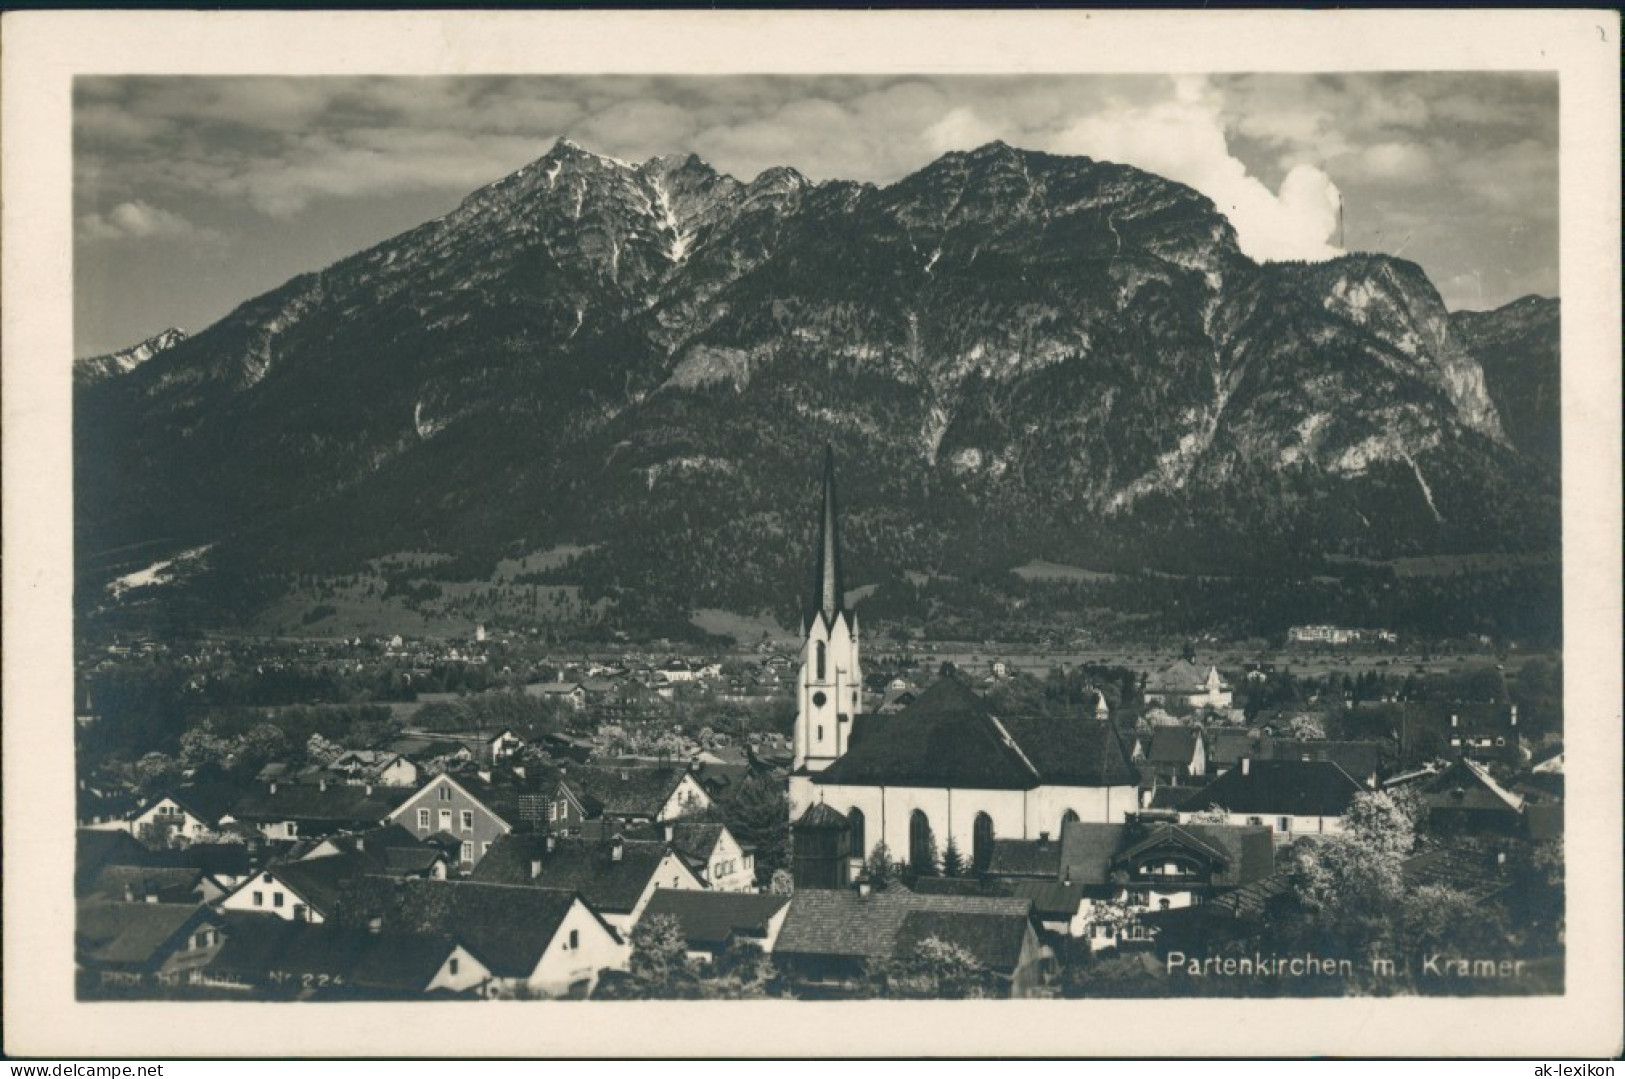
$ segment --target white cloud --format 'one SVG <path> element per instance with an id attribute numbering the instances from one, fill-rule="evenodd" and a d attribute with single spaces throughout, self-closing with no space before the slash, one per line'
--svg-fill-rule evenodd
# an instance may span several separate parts
<path id="1" fill-rule="evenodd" d="M 138 199 L 119 204 L 106 213 L 94 212 L 80 216 L 80 236 L 87 240 L 110 240 L 166 238 L 209 238 L 215 235 L 211 230 L 197 226 L 179 214 L 157 207 Z"/>
<path id="2" fill-rule="evenodd" d="M 1240 246 L 1248 256 L 1262 260 L 1324 260 L 1340 253 L 1330 242 L 1336 227 L 1341 194 L 1329 176 L 1316 166 L 1301 164 L 1289 171 L 1278 191 L 1271 191 L 1229 149 L 1218 97 L 1200 80 L 1180 79 L 1173 98 L 1154 103 L 1109 107 L 1078 119 L 1052 140 L 1050 149 L 1129 164 L 1188 185 L 1208 196 L 1235 227 Z"/>

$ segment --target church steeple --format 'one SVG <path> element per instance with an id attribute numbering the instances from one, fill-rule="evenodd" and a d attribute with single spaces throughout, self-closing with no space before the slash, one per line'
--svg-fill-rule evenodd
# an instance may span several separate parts
<path id="1" fill-rule="evenodd" d="M 823 484 L 812 595 L 798 685 L 798 703 L 794 768 L 819 771 L 844 754 L 852 724 L 862 708 L 862 674 L 859 659 L 859 637 L 855 615 L 845 608 L 833 448 L 825 446 Z"/>
<path id="2" fill-rule="evenodd" d="M 827 623 L 833 623 L 835 617 L 844 607 L 844 583 L 842 571 L 833 448 L 826 443 L 824 459 L 822 505 L 819 533 L 818 555 L 813 602 L 813 611 L 821 613 Z"/>

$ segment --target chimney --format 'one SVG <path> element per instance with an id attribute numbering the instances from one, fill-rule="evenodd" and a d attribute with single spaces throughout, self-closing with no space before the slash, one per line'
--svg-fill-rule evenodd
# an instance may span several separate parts
<path id="1" fill-rule="evenodd" d="M 542 860 L 539 858 L 534 858 L 530 860 L 530 879 L 535 880 L 540 877 L 542 869 Z"/>
<path id="2" fill-rule="evenodd" d="M 123 896 L 126 903 L 135 902 L 135 897 L 133 886 L 128 882 L 126 882 L 123 889 Z"/>
<path id="3" fill-rule="evenodd" d="M 1070 866 L 1063 866 L 1063 869 L 1061 883 L 1064 885 L 1070 885 Z"/>
<path id="4" fill-rule="evenodd" d="M 365 784 L 364 785 L 364 796 L 371 797 L 373 793 L 373 786 L 370 782 Z"/>
<path id="5" fill-rule="evenodd" d="M 273 795 L 277 793 L 277 781 L 271 780 L 268 786 L 269 793 Z"/>
<path id="6" fill-rule="evenodd" d="M 358 835 L 355 840 L 355 847 L 358 852 L 365 852 L 365 837 Z"/>
<path id="7" fill-rule="evenodd" d="M 482 767 L 477 771 L 477 775 L 481 782 L 486 783 L 490 783 L 492 779 L 492 770 L 488 767 Z"/>
<path id="8" fill-rule="evenodd" d="M 611 861 L 617 863 L 622 862 L 624 855 L 624 842 L 623 838 L 620 834 L 616 834 L 612 839 L 611 848 Z"/>
<path id="9" fill-rule="evenodd" d="M 1517 726 L 1518 712 L 1517 706 L 1515 703 L 1510 706 L 1510 714 L 1509 725 L 1513 727 Z"/>
<path id="10" fill-rule="evenodd" d="M 857 893 L 860 898 L 868 898 L 872 893 L 872 882 L 870 878 L 866 873 L 858 877 L 855 882 Z"/>
<path id="11" fill-rule="evenodd" d="M 382 917 L 379 915 L 372 915 L 367 922 L 367 929 L 369 933 L 376 934 L 380 934 L 382 929 Z"/>
<path id="12" fill-rule="evenodd" d="M 1041 849 L 1047 848 L 1050 840 L 1050 833 L 1047 831 L 1041 831 L 1039 834 L 1038 844 Z"/>
<path id="13" fill-rule="evenodd" d="M 319 790 L 323 792 L 327 791 L 327 779 L 324 777 L 319 780 Z"/>
<path id="14" fill-rule="evenodd" d="M 1453 713 L 1451 716 L 1451 726 L 1453 729 L 1459 727 L 1459 715 Z"/>
<path id="15" fill-rule="evenodd" d="M 1243 756 L 1240 760 L 1241 773 L 1245 776 L 1250 775 L 1250 757 Z"/>
<path id="16" fill-rule="evenodd" d="M 675 834 L 675 824 L 669 821 L 664 823 L 664 832 L 665 842 L 669 843 L 673 842 Z"/>
<path id="17" fill-rule="evenodd" d="M 554 852 L 556 848 L 556 836 L 550 832 L 545 837 L 545 851 L 550 854 Z"/>

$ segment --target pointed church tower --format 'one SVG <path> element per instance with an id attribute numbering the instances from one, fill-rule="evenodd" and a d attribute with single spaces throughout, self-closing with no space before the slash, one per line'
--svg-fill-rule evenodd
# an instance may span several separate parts
<path id="1" fill-rule="evenodd" d="M 833 449 L 825 446 L 823 490 L 812 604 L 806 617 L 806 634 L 799 677 L 794 767 L 820 772 L 845 752 L 854 718 L 862 711 L 862 676 L 859 664 L 859 635 L 855 616 L 845 606 L 835 482 Z"/>

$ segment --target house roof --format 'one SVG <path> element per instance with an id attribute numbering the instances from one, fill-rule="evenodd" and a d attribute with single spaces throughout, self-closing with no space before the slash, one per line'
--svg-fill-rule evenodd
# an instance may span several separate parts
<path id="1" fill-rule="evenodd" d="M 1253 736 L 1244 731 L 1215 731 L 1209 738 L 1208 761 L 1214 767 L 1231 767 L 1244 758 L 1259 760 L 1302 760 L 1329 761 L 1339 764 L 1351 777 L 1360 778 L 1377 774 L 1380 770 L 1385 748 L 1382 743 L 1374 741 L 1343 741 L 1278 737 Z"/>
<path id="2" fill-rule="evenodd" d="M 704 864 L 709 860 L 726 827 L 719 823 L 695 822 L 673 822 L 671 846 L 681 854 Z"/>
<path id="3" fill-rule="evenodd" d="M 1507 875 L 1494 864 L 1493 855 L 1480 851 L 1442 847 L 1413 854 L 1401 866 L 1406 885 L 1411 888 L 1429 885 L 1443 885 L 1463 893 L 1480 902 L 1507 889 L 1510 885 Z"/>
<path id="4" fill-rule="evenodd" d="M 242 794 L 241 788 L 221 781 L 212 781 L 171 788 L 144 806 L 143 811 L 167 797 L 174 801 L 193 816 L 212 826 L 234 809 Z"/>
<path id="5" fill-rule="evenodd" d="M 904 924 L 911 914 L 993 915 L 1008 919 L 1013 926 L 1024 926 L 1030 918 L 1031 904 L 1026 898 L 919 894 L 900 888 L 875 891 L 866 897 L 851 889 L 833 890 L 803 889 L 794 893 L 774 951 L 777 956 L 842 957 L 858 959 L 889 958 L 899 953 L 900 936 L 906 946 L 932 934 L 922 930 L 932 927 L 975 943 L 983 933 L 993 935 L 977 923 L 965 923 L 957 927 L 946 921 L 917 921 L 905 933 Z"/>
<path id="6" fill-rule="evenodd" d="M 1506 790 L 1497 783 L 1481 763 L 1463 758 L 1455 761 L 1434 776 L 1421 782 L 1418 789 L 1423 800 L 1430 809 L 1456 809 L 1518 813 L 1523 809 L 1523 797 Z"/>
<path id="7" fill-rule="evenodd" d="M 102 868 L 91 883 L 85 894 L 112 901 L 124 900 L 126 889 L 136 898 L 141 899 L 154 896 L 162 903 L 191 904 L 201 901 L 204 873 L 197 868 L 109 865 Z"/>
<path id="8" fill-rule="evenodd" d="M 239 842 L 193 843 L 186 846 L 147 852 L 143 865 L 195 868 L 211 875 L 234 877 L 246 875 L 253 867 L 254 851 L 248 844 Z"/>
<path id="9" fill-rule="evenodd" d="M 845 830 L 850 826 L 850 822 L 844 814 L 823 802 L 818 802 L 811 805 L 794 823 L 794 828 L 803 829 Z"/>
<path id="10" fill-rule="evenodd" d="M 1155 728 L 1145 759 L 1155 764 L 1190 765 L 1201 737 L 1200 728 L 1179 726 Z"/>
<path id="11" fill-rule="evenodd" d="M 77 829 L 75 835 L 75 873 L 76 893 L 90 887 L 103 867 L 109 865 L 145 865 L 148 851 L 127 832 L 118 830 Z"/>
<path id="12" fill-rule="evenodd" d="M 540 887 L 523 887 L 476 881 L 443 881 L 374 877 L 364 877 L 352 882 L 345 891 L 338 924 L 365 927 L 370 918 L 379 917 L 384 932 L 452 939 L 461 944 L 497 977 L 527 977 L 534 971 L 569 911 L 579 899 L 574 891 Z"/>
<path id="13" fill-rule="evenodd" d="M 207 908 L 197 904 L 143 903 L 87 901 L 77 904 L 75 935 L 76 955 L 82 960 L 98 965 L 125 966 L 157 966 L 178 937 L 200 922 L 214 917 Z"/>
<path id="14" fill-rule="evenodd" d="M 988 874 L 996 876 L 1028 876 L 1059 879 L 1060 854 L 1060 839 L 1036 840 L 1015 840 L 994 838 L 988 865 Z"/>
<path id="15" fill-rule="evenodd" d="M 352 987 L 399 992 L 422 992 L 456 945 L 444 936 L 368 932 L 365 928 L 289 921 L 256 914 L 226 913 L 225 944 L 209 965 L 211 971 L 253 982 L 267 982 L 271 973 L 337 975 Z"/>
<path id="16" fill-rule="evenodd" d="M 1354 796 L 1364 788 L 1336 764 L 1328 761 L 1273 760 L 1251 762 L 1245 769 L 1239 765 L 1216 779 L 1178 806 L 1183 813 L 1221 806 L 1233 813 L 1305 816 L 1342 816 L 1347 812 Z"/>
<path id="17" fill-rule="evenodd" d="M 326 917 L 332 914 L 347 883 L 361 876 L 378 871 L 378 865 L 371 856 L 359 853 L 349 853 L 298 861 L 284 862 L 266 867 L 262 872 L 273 876 L 293 891 L 314 910 Z M 252 887 L 254 877 L 242 887 Z"/>
<path id="18" fill-rule="evenodd" d="M 981 697 L 955 678 L 940 678 L 898 714 L 856 716 L 847 753 L 811 779 L 817 784 L 891 785 L 1025 790 L 1041 785 L 1118 785 L 1138 782 L 1123 747 L 1110 725 L 1091 718 L 1035 716 L 997 717 Z"/>
<path id="19" fill-rule="evenodd" d="M 323 787 L 318 784 L 278 784 L 274 792 L 268 787 L 256 787 L 242 793 L 229 812 L 238 820 L 269 822 L 289 820 L 327 824 L 377 824 L 415 792 L 410 789 L 373 786 L 369 792 L 367 787 L 334 782 Z"/>
<path id="20" fill-rule="evenodd" d="M 615 913 L 630 912 L 644 893 L 669 849 L 662 842 L 623 841 L 621 860 L 613 859 L 613 842 L 556 838 L 553 852 L 546 851 L 547 835 L 511 833 L 496 840 L 470 875 L 475 882 L 578 891 L 594 908 Z M 540 862 L 539 876 L 531 877 L 532 862 Z"/>
<path id="21" fill-rule="evenodd" d="M 1187 660 L 1180 660 L 1148 676 L 1145 686 L 1145 691 L 1154 692 L 1195 693 L 1206 688 L 1206 684 L 1212 667 L 1201 667 Z"/>
<path id="22" fill-rule="evenodd" d="M 427 872 L 445 856 L 443 851 L 420 840 L 401 825 L 393 823 L 364 833 L 329 837 L 325 842 L 335 848 L 335 853 L 312 859 L 308 854 L 299 861 L 318 861 L 330 858 L 344 858 L 360 872 L 388 875 L 416 875 Z"/>
<path id="23" fill-rule="evenodd" d="M 1076 882 L 1063 884 L 1056 880 L 1015 880 L 933 877 L 921 877 L 916 882 L 913 889 L 919 894 L 1017 897 L 1031 901 L 1035 914 L 1046 920 L 1069 919 L 1077 913 L 1083 893 L 1082 886 Z"/>
<path id="24" fill-rule="evenodd" d="M 782 895 L 666 889 L 660 889 L 652 897 L 642 916 L 646 919 L 658 915 L 668 915 L 678 919 L 690 947 L 719 950 L 734 936 L 765 937 L 770 920 L 790 901 L 790 896 Z"/>
<path id="25" fill-rule="evenodd" d="M 1115 857 L 1123 846 L 1130 827 L 1126 825 L 1069 821 L 1063 826 L 1061 840 L 1060 872 L 1065 880 L 1087 887 L 1099 887 L 1109 883 Z"/>
<path id="26" fill-rule="evenodd" d="M 1028 931 L 1028 917 L 1010 913 L 916 910 L 906 915 L 897 931 L 893 954 L 906 955 L 926 939 L 935 938 L 964 949 L 989 969 L 1009 975 L 1018 967 Z"/>
<path id="27" fill-rule="evenodd" d="M 589 811 L 615 816 L 638 816 L 655 817 L 661 812 L 687 773 L 685 769 L 674 767 L 600 767 L 584 766 L 569 769 L 560 780 Z"/>
<path id="28" fill-rule="evenodd" d="M 1264 826 L 1157 823 L 1149 825 L 1130 824 L 1121 840 L 1126 844 L 1114 858 L 1114 864 L 1126 865 L 1135 859 L 1171 848 L 1185 849 L 1209 860 L 1213 867 L 1210 883 L 1216 887 L 1236 887 L 1264 878 L 1275 871 L 1275 857 L 1272 830 Z"/>

